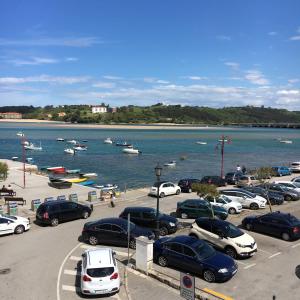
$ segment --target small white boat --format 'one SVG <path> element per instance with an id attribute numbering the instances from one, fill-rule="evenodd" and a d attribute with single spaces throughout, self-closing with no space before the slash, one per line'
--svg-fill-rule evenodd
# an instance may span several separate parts
<path id="1" fill-rule="evenodd" d="M 197 141 L 196 144 L 202 145 L 206 145 L 207 143 L 208 142 L 201 141 Z"/>
<path id="2" fill-rule="evenodd" d="M 81 174 L 81 176 L 89 178 L 93 177 L 97 177 L 99 175 L 96 173 L 85 173 Z"/>
<path id="3" fill-rule="evenodd" d="M 15 135 L 22 137 L 24 137 L 25 136 L 23 132 L 19 132 Z"/>
<path id="4" fill-rule="evenodd" d="M 57 138 L 56 141 L 65 141 L 65 139 L 63 138 Z"/>
<path id="5" fill-rule="evenodd" d="M 280 140 L 280 143 L 291 144 L 294 142 L 291 140 Z"/>
<path id="6" fill-rule="evenodd" d="M 84 146 L 76 146 L 72 148 L 77 151 L 86 151 L 87 149 L 87 147 L 86 146 L 82 147 Z"/>
<path id="7" fill-rule="evenodd" d="M 223 142 L 228 142 L 228 140 L 226 139 L 219 139 L 218 141 L 220 142 L 225 141 Z"/>
<path id="8" fill-rule="evenodd" d="M 11 158 L 13 161 L 17 161 L 19 158 L 20 157 L 14 156 Z"/>
<path id="9" fill-rule="evenodd" d="M 24 145 L 28 146 L 30 143 L 27 141 L 21 141 L 21 144 Z"/>
<path id="10" fill-rule="evenodd" d="M 141 153 L 138 149 L 130 148 L 124 148 L 122 151 L 123 153 L 128 154 L 137 154 Z"/>
<path id="11" fill-rule="evenodd" d="M 76 145 L 77 143 L 77 141 L 75 140 L 69 140 L 66 142 L 72 144 Z"/>
<path id="12" fill-rule="evenodd" d="M 68 148 L 64 149 L 64 151 L 65 153 L 74 155 L 76 151 L 74 149 L 70 148 Z"/>
<path id="13" fill-rule="evenodd" d="M 171 167 L 177 166 L 176 165 L 176 161 L 171 161 L 167 163 L 164 163 L 164 166 Z"/>
<path id="14" fill-rule="evenodd" d="M 34 159 L 30 157 L 28 157 L 27 159 L 26 157 L 26 162 L 30 164 L 33 164 L 34 163 Z"/>
<path id="15" fill-rule="evenodd" d="M 24 146 L 25 150 L 31 150 L 38 151 L 42 151 L 43 149 L 41 145 L 41 144 L 40 142 L 40 146 L 33 145 L 35 144 L 33 143 L 25 144 L 24 142 Z"/>
<path id="16" fill-rule="evenodd" d="M 112 144 L 113 143 L 112 139 L 108 137 L 109 138 L 106 138 L 103 142 L 106 144 Z"/>

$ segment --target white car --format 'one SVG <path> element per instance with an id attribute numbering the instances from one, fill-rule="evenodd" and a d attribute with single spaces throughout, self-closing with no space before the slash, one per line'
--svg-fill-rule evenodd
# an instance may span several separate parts
<path id="1" fill-rule="evenodd" d="M 292 182 L 293 181 L 276 181 L 273 183 L 278 184 L 279 184 L 291 189 L 296 190 L 294 191 L 300 192 L 300 183 L 296 181 Z"/>
<path id="2" fill-rule="evenodd" d="M 192 225 L 189 235 L 193 236 L 206 241 L 210 244 L 216 248 L 220 249 L 230 256 L 234 258 L 241 257 L 249 257 L 253 255 L 257 250 L 257 245 L 254 239 L 248 234 L 243 232 L 239 228 L 232 224 L 226 221 L 214 218 L 202 217 L 204 218 L 198 218 Z"/>
<path id="3" fill-rule="evenodd" d="M 152 186 L 150 190 L 149 195 L 152 195 L 157 196 L 158 190 L 158 185 L 159 187 L 159 197 L 162 198 L 168 195 L 175 195 L 173 194 L 179 195 L 181 192 L 181 188 L 177 185 L 171 182 L 168 182 L 164 181 L 162 182 L 157 182 Z"/>
<path id="4" fill-rule="evenodd" d="M 300 162 L 293 162 L 292 164 L 291 162 L 290 169 L 293 173 L 294 172 L 300 172 Z"/>
<path id="5" fill-rule="evenodd" d="M 30 220 L 26 218 L 17 216 L 12 216 L 6 215 L 2 214 L 4 215 L 0 215 L 0 235 L 3 235 L 13 233 L 20 234 L 30 229 Z"/>
<path id="6" fill-rule="evenodd" d="M 116 259 L 114 257 L 115 254 L 111 248 L 94 248 L 92 249 L 87 249 L 82 255 L 81 282 L 81 293 L 85 295 L 89 295 L 112 294 L 118 292 L 120 288 L 120 278 L 119 271 L 117 265 Z"/>
<path id="7" fill-rule="evenodd" d="M 205 200 L 216 206 L 222 207 L 227 210 L 228 213 L 231 214 L 236 214 L 241 212 L 242 210 L 242 205 L 238 202 L 230 199 L 224 195 L 221 195 L 216 198 L 212 197 L 206 197 Z"/>
<path id="8" fill-rule="evenodd" d="M 244 208 L 249 208 L 255 210 L 261 208 L 265 208 L 267 201 L 265 198 L 242 189 L 228 189 L 226 190 L 221 190 L 220 193 L 226 196 L 231 200 L 239 202 L 242 206 Z"/>

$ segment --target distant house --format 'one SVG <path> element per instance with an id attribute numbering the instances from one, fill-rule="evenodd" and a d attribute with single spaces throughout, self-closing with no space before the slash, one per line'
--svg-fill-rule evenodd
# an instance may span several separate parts
<path id="1" fill-rule="evenodd" d="M 64 112 L 59 112 L 58 115 L 58 117 L 62 117 L 66 116 L 66 113 Z"/>
<path id="2" fill-rule="evenodd" d="M 112 113 L 116 113 L 117 112 L 117 108 L 115 107 L 109 107 L 108 111 Z"/>
<path id="3" fill-rule="evenodd" d="M 17 112 L 2 112 L 4 113 L 0 113 L 0 118 L 7 119 L 22 119 L 22 114 Z"/>
<path id="4" fill-rule="evenodd" d="M 92 106 L 92 113 L 107 113 L 107 108 L 106 106 L 98 105 L 99 106 L 95 105 L 97 106 Z"/>

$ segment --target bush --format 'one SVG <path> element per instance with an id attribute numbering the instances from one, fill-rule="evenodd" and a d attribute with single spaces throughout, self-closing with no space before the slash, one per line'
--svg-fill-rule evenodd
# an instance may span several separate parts
<path id="1" fill-rule="evenodd" d="M 0 162 L 0 179 L 2 180 L 6 180 L 6 179 L 8 175 L 8 167 L 7 163 L 4 163 Z"/>

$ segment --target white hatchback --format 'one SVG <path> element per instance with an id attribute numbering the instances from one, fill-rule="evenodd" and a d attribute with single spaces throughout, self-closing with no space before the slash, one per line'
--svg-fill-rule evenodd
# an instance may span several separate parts
<path id="1" fill-rule="evenodd" d="M 17 216 L 11 216 L 7 215 L 3 214 L 5 215 L 0 215 L 0 235 L 3 235 L 13 233 L 20 234 L 30 229 L 30 220 L 26 218 Z"/>
<path id="2" fill-rule="evenodd" d="M 236 214 L 241 212 L 242 210 L 242 205 L 238 202 L 230 199 L 224 195 L 221 195 L 217 197 L 206 197 L 205 200 L 216 206 L 222 207 L 227 210 L 228 213 L 231 214 Z"/>
<path id="3" fill-rule="evenodd" d="M 181 188 L 177 185 L 171 182 L 168 182 L 165 181 L 161 182 L 157 182 L 152 186 L 150 190 L 149 195 L 157 196 L 158 192 L 158 187 L 159 189 L 159 197 L 162 198 L 168 195 L 175 195 L 173 194 L 179 195 L 181 192 Z"/>
<path id="4" fill-rule="evenodd" d="M 111 248 L 93 248 L 85 251 L 82 255 L 81 282 L 81 290 L 82 294 L 87 295 L 91 295 L 108 294 L 117 293 L 120 288 L 120 277 L 119 272 L 116 261 L 114 257 L 115 254 Z"/>

